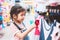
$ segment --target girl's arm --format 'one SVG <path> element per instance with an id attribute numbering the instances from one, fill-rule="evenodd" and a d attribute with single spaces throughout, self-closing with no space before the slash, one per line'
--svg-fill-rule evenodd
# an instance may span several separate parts
<path id="1" fill-rule="evenodd" d="M 15 36 L 16 36 L 22 39 L 30 32 L 35 28 L 35 25 L 30 27 L 24 32 L 22 34 L 21 31 L 15 34 Z"/>

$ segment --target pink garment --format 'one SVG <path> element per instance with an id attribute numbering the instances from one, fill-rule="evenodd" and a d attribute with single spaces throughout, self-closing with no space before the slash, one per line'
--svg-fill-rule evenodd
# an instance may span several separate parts
<path id="1" fill-rule="evenodd" d="M 16 40 L 23 40 L 21 39 L 18 37 L 17 38 L 15 34 L 19 32 L 20 31 L 12 22 L 10 26 L 10 27 L 12 34 L 13 39 Z"/>

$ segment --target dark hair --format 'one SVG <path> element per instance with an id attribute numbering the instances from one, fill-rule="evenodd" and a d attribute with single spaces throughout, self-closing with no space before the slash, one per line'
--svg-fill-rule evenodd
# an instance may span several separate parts
<path id="1" fill-rule="evenodd" d="M 13 20 L 13 14 L 17 15 L 21 12 L 25 11 L 25 10 L 22 6 L 18 5 L 14 5 L 11 9 L 10 11 L 10 15 Z"/>

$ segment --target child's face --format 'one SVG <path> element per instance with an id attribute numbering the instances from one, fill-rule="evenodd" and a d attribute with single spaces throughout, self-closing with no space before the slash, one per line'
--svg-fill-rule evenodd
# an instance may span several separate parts
<path id="1" fill-rule="evenodd" d="M 17 15 L 15 20 L 19 22 L 22 22 L 24 19 L 26 12 L 24 11 L 22 12 L 21 12 Z"/>

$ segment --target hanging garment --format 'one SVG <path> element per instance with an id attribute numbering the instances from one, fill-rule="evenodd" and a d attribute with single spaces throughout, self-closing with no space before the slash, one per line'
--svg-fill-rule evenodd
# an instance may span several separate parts
<path id="1" fill-rule="evenodd" d="M 45 18 L 44 17 L 40 15 L 34 20 L 38 21 L 36 25 L 38 26 L 35 31 L 36 31 L 35 34 L 35 35 L 39 36 L 35 38 L 38 40 L 39 40 L 40 36 L 41 28 L 41 19 Z"/>
<path id="2" fill-rule="evenodd" d="M 39 35 L 40 33 L 38 25 L 40 24 L 38 19 L 37 21 L 36 19 L 35 24 L 36 25 L 35 32 L 35 40 L 39 40 Z"/>
<path id="3" fill-rule="evenodd" d="M 53 26 L 48 25 L 46 21 L 43 19 L 41 21 L 41 29 L 40 40 L 51 40 L 51 35 L 53 31 L 53 28 L 56 24 L 56 22 L 55 22 L 51 24 Z"/>
<path id="4" fill-rule="evenodd" d="M 60 36 L 60 26 L 59 28 L 60 24 L 60 23 L 56 22 L 56 27 L 54 27 L 54 29 L 51 35 L 52 39 L 53 40 L 59 40 Z"/>
<path id="5" fill-rule="evenodd" d="M 42 18 L 41 20 L 41 29 L 40 36 L 39 40 L 45 40 L 44 33 L 43 27 Z"/>
<path id="6" fill-rule="evenodd" d="M 51 35 L 54 29 L 53 29 L 56 25 L 56 21 L 52 23 L 54 25 L 51 26 L 52 28 L 47 39 L 48 40 L 52 40 L 52 39 Z"/>

